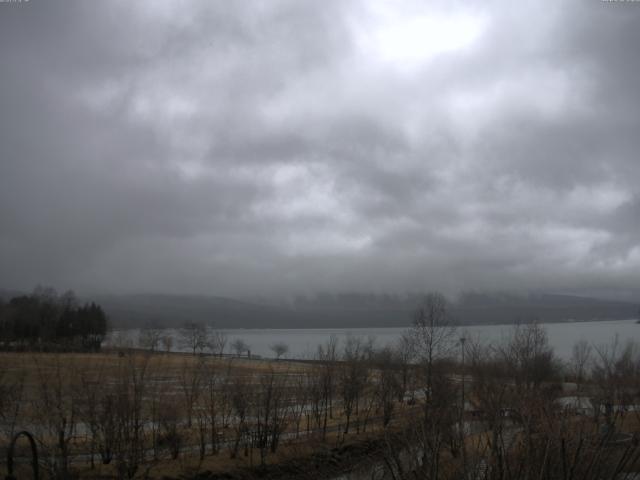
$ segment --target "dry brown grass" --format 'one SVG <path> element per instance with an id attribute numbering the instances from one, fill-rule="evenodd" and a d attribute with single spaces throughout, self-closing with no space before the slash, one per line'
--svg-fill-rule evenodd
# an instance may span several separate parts
<path id="1" fill-rule="evenodd" d="M 4 384 L 21 383 L 24 387 L 22 414 L 29 418 L 39 418 L 38 403 L 33 401 L 40 393 L 45 385 L 55 388 L 62 385 L 66 392 L 82 389 L 83 382 L 91 381 L 109 384 L 130 373 L 132 365 L 145 368 L 147 379 L 160 380 L 148 395 L 153 395 L 154 388 L 161 388 L 164 394 L 175 392 L 177 402 L 181 402 L 180 376 L 205 363 L 209 369 L 234 377 L 247 377 L 248 382 L 256 382 L 260 375 L 269 372 L 292 375 L 302 374 L 314 368 L 312 364 L 293 361 L 201 356 L 130 351 L 123 355 L 114 351 L 98 353 L 0 353 L 0 360 L 2 380 Z M 318 431 L 307 435 L 305 418 L 300 424 L 300 440 L 283 442 L 275 454 L 269 454 L 266 459 L 267 464 L 275 464 L 297 458 L 302 458 L 323 449 L 345 443 L 358 442 L 370 435 L 379 435 L 381 429 L 380 422 L 370 419 L 367 427 L 368 433 L 355 434 L 355 424 L 351 434 L 346 436 L 340 431 L 344 428 L 344 416 L 337 407 L 328 423 L 328 431 L 324 439 Z M 245 455 L 242 447 L 236 459 L 231 459 L 229 448 L 225 447 L 216 455 L 207 454 L 201 462 L 196 452 L 182 453 L 177 460 L 161 459 L 141 466 L 140 473 L 148 469 L 152 478 L 158 478 L 164 475 L 177 476 L 203 470 L 220 471 L 231 471 L 253 467 L 260 463 L 260 454 L 257 448 Z M 115 476 L 115 465 L 101 465 L 96 456 L 96 469 L 89 469 L 88 459 L 76 460 L 72 464 L 75 470 L 79 469 L 81 478 L 103 476 L 109 478 Z M 88 445 L 86 437 L 77 437 L 71 443 L 71 454 L 86 453 Z M 187 445 L 197 445 L 197 435 L 195 431 L 180 431 Z M 56 438 L 45 432 L 40 434 L 45 443 L 53 444 Z M 291 423 L 286 431 L 291 432 L 296 428 Z M 229 441 L 234 432 L 230 431 L 225 434 Z M 399 413 L 408 407 L 399 405 Z"/>
<path id="2" fill-rule="evenodd" d="M 107 376 L 117 375 L 122 367 L 130 362 L 140 365 L 146 362 L 148 370 L 153 373 L 160 372 L 164 375 L 172 376 L 185 368 L 194 367 L 200 362 L 205 361 L 216 369 L 230 369 L 232 373 L 240 376 L 263 373 L 267 371 L 273 371 L 277 373 L 302 373 L 311 367 L 307 363 L 283 360 L 278 361 L 272 360 L 226 357 L 202 356 L 178 353 L 148 353 L 134 350 L 121 356 L 116 351 L 104 353 L 48 353 L 26 352 L 22 353 L 8 352 L 0 352 L 1 373 L 9 380 L 24 379 L 28 385 L 39 381 L 41 374 L 48 378 L 53 371 L 62 370 L 69 376 L 77 372 L 94 373 Z"/>

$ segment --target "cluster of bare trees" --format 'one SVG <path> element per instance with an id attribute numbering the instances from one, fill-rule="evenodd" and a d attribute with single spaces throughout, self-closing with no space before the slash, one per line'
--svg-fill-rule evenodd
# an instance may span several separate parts
<path id="1" fill-rule="evenodd" d="M 404 399 L 402 369 L 397 363 L 399 358 L 392 349 L 375 350 L 372 340 L 351 337 L 341 346 L 335 337 L 320 347 L 315 361 L 297 364 L 286 362 L 256 362 L 252 365 L 213 355 L 157 355 L 150 350 L 119 355 L 84 356 L 70 355 L 24 356 L 18 363 L 23 376 L 7 375 L 0 379 L 1 425 L 4 435 L 3 446 L 18 428 L 29 427 L 38 440 L 45 469 L 54 478 L 68 478 L 72 471 L 108 468 L 121 479 L 142 475 L 159 462 L 189 458 L 197 462 L 211 455 L 246 456 L 252 464 L 261 465 L 285 443 L 311 439 L 339 443 L 376 425 L 386 427 L 391 423 L 395 409 Z"/>
<path id="2" fill-rule="evenodd" d="M 187 322 L 179 329 L 177 338 L 180 347 L 194 355 L 198 354 L 209 353 L 215 355 L 222 356 L 228 343 L 228 339 L 225 333 L 201 322 Z M 161 328 L 151 321 L 140 330 L 138 338 L 138 346 L 152 352 L 163 350 L 169 354 L 174 346 L 174 339 L 172 332 Z M 120 346 L 127 341 L 115 341 Z"/>
<path id="3" fill-rule="evenodd" d="M 590 345 L 584 341 L 576 342 L 570 362 L 562 363 L 556 358 L 543 328 L 535 323 L 515 326 L 508 338 L 496 344 L 485 344 L 473 338 L 460 338 L 447 315 L 446 300 L 436 293 L 425 299 L 425 305 L 417 311 L 412 338 L 415 357 L 420 368 L 425 396 L 420 422 L 409 423 L 400 433 L 388 432 L 383 466 L 391 479 L 452 479 L 457 478 L 492 479 L 614 479 L 633 478 L 634 472 L 640 471 L 640 453 L 637 434 L 640 424 L 640 351 L 633 340 L 622 346 L 616 338 L 610 345 Z M 452 356 L 457 350 L 466 363 L 455 363 Z M 635 423 L 626 419 L 632 411 Z"/>
<path id="4" fill-rule="evenodd" d="M 296 442 L 329 442 L 334 446 L 373 432 L 385 441 L 380 460 L 391 479 L 483 478 L 487 479 L 624 478 L 615 476 L 639 467 L 635 438 L 624 434 L 640 424 L 640 351 L 635 343 L 621 344 L 617 339 L 606 346 L 577 342 L 571 360 L 563 365 L 555 356 L 543 328 L 535 323 L 516 326 L 502 343 L 488 345 L 459 332 L 452 323 L 444 296 L 431 293 L 416 312 L 413 326 L 396 344 L 377 349 L 373 339 L 350 336 L 341 343 L 335 336 L 320 346 L 314 359 L 303 362 L 242 362 L 230 357 L 220 358 L 227 339 L 197 324 L 184 327 L 180 341 L 192 355 L 157 355 L 163 336 L 152 328 L 145 333 L 146 351 L 117 355 L 26 355 L 0 373 L 0 445 L 5 445 L 17 429 L 30 428 L 38 439 L 43 465 L 51 477 L 66 478 L 83 468 L 85 476 L 108 469 L 119 478 L 143 476 L 161 462 L 192 460 L 197 465 L 214 455 L 246 458 L 251 465 L 264 465 L 282 446 Z M 238 340 L 230 347 L 242 356 L 249 346 Z M 286 345 L 272 345 L 277 359 L 286 354 Z"/>

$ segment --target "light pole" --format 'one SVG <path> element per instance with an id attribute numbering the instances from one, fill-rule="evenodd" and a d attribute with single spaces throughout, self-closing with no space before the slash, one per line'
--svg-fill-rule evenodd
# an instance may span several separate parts
<path id="1" fill-rule="evenodd" d="M 460 417 L 460 446 L 462 455 L 463 471 L 466 479 L 466 459 L 465 436 L 464 418 L 465 404 L 465 346 L 466 338 L 463 336 L 459 339 L 461 347 L 461 365 L 462 369 L 461 376 L 461 410 Z"/>
<path id="2" fill-rule="evenodd" d="M 462 374 L 461 383 L 462 385 L 461 392 L 462 408 L 464 412 L 465 390 L 464 391 L 465 383 L 465 345 L 466 339 L 464 336 L 459 339 L 461 347 L 461 356 Z"/>

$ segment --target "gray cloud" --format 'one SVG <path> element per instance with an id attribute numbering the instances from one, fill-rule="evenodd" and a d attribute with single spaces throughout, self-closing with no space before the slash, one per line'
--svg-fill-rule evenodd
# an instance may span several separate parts
<path id="1" fill-rule="evenodd" d="M 553 4 L 490 2 L 480 6 L 438 3 L 307 2 L 282 0 L 270 2 L 29 2 L 0 4 L 0 286 L 25 289 L 42 282 L 86 292 L 161 292 L 268 295 L 320 290 L 402 291 L 436 288 L 451 292 L 471 288 L 597 291 L 633 289 L 640 279 L 639 187 L 640 97 L 637 87 L 640 8 L 632 3 L 573 1 Z"/>

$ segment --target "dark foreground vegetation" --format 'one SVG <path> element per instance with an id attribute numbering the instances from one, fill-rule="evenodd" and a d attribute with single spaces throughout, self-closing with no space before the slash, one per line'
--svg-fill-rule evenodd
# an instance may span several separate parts
<path id="1" fill-rule="evenodd" d="M 72 291 L 59 295 L 51 288 L 38 287 L 29 295 L 21 295 L 13 297 L 6 303 L 0 298 L 0 350 L 79 351 L 92 351 L 99 350 L 107 332 L 107 318 L 101 307 L 93 303 L 80 305 Z"/>
<path id="2" fill-rule="evenodd" d="M 549 345 L 544 329 L 535 323 L 517 326 L 501 344 L 487 345 L 465 336 L 452 325 L 443 296 L 431 293 L 414 315 L 414 325 L 397 344 L 376 349 L 373 340 L 351 337 L 340 345 L 335 338 L 320 346 L 313 361 L 253 360 L 238 357 L 204 354 L 194 340 L 204 335 L 197 328 L 185 329 L 185 338 L 194 338 L 191 354 L 119 349 L 96 354 L 0 353 L 0 445 L 4 451 L 15 433 L 26 428 L 34 434 L 40 454 L 41 473 L 48 478 L 242 478 L 505 479 L 631 479 L 640 469 L 638 439 L 640 420 L 640 356 L 637 343 L 614 340 L 600 346 L 577 342 L 571 361 L 559 362 Z M 29 462 L 28 452 L 20 447 L 15 454 L 22 464 Z"/>

